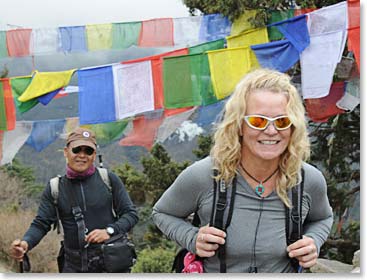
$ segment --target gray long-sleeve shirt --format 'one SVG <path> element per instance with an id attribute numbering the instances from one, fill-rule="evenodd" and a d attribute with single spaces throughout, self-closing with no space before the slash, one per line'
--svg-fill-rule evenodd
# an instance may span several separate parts
<path id="1" fill-rule="evenodd" d="M 258 230 L 255 252 L 258 272 L 293 272 L 286 250 L 285 208 L 283 203 L 275 192 L 264 198 L 260 198 L 242 176 L 238 175 L 235 202 L 231 223 L 227 229 L 226 246 L 226 254 L 227 272 L 239 273 L 247 272 L 253 258 L 253 250 L 256 226 L 259 218 L 261 203 L 263 203 L 263 208 Z M 169 238 L 175 241 L 181 246 L 194 253 L 198 229 L 184 219 L 192 213 L 197 211 L 202 225 L 208 224 L 211 216 L 213 195 L 212 159 L 208 157 L 195 163 L 184 170 L 154 206 L 152 216 L 153 220 L 160 230 Z M 330 232 L 333 221 L 333 215 L 327 196 L 325 180 L 321 172 L 311 165 L 304 163 L 303 167 L 305 171 L 304 186 L 304 191 L 302 200 L 304 228 L 304 235 L 312 237 L 315 241 L 318 251 Z M 216 254 L 214 257 L 204 259 L 204 272 L 219 272 L 219 260 Z"/>

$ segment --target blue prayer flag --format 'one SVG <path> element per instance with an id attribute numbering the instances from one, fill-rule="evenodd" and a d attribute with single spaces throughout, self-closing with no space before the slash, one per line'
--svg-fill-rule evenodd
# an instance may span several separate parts
<path id="1" fill-rule="evenodd" d="M 38 153 L 44 149 L 49 145 L 55 141 L 63 131 L 65 125 L 66 119 L 62 119 L 60 120 L 56 120 L 34 121 L 32 131 L 26 143 L 34 148 Z"/>
<path id="2" fill-rule="evenodd" d="M 224 38 L 229 35 L 230 35 L 231 29 L 231 23 L 228 18 L 223 16 L 220 14 L 210 14 L 208 15 L 204 15 L 201 22 L 199 33 L 199 41 L 202 42 L 206 42 Z"/>
<path id="3" fill-rule="evenodd" d="M 114 91 L 114 84 L 112 66 L 103 66 L 96 68 L 91 68 L 78 70 L 79 96 L 79 112 L 80 124 L 90 124 L 116 121 Z"/>
<path id="4" fill-rule="evenodd" d="M 274 23 L 268 26 L 276 26 L 279 30 L 292 44 L 300 53 L 307 47 L 308 47 L 310 43 L 310 39 L 306 19 L 306 15 L 305 14 L 289 19 Z"/>
<path id="5" fill-rule="evenodd" d="M 277 70 L 281 72 L 285 72 L 289 70 L 300 58 L 298 50 L 291 44 L 289 40 L 283 40 L 279 41 L 276 41 L 268 43 L 255 45 L 251 46 L 251 49 L 254 51 L 260 65 L 264 68 L 268 68 Z"/>
<path id="6" fill-rule="evenodd" d="M 44 95 L 38 97 L 37 99 L 41 104 L 46 105 L 54 98 L 61 89 L 62 88 L 58 89 L 57 89 Z"/>
<path id="7" fill-rule="evenodd" d="M 85 31 L 85 26 L 74 26 L 72 27 L 59 27 L 59 32 L 61 41 L 61 45 L 62 51 L 67 52 L 86 52 L 87 50 Z"/>

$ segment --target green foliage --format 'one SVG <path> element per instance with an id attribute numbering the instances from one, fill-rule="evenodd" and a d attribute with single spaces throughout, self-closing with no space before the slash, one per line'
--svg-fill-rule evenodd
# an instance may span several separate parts
<path id="1" fill-rule="evenodd" d="M 210 135 L 199 135 L 198 140 L 198 149 L 195 149 L 194 148 L 193 153 L 197 158 L 202 159 L 209 155 L 210 154 L 210 150 L 213 144 L 212 136 Z"/>
<path id="2" fill-rule="evenodd" d="M 285 10 L 291 8 L 294 1 L 286 0 L 288 1 L 280 0 L 233 0 L 183 0 L 183 3 L 188 7 L 191 14 L 195 14 L 195 10 L 199 10 L 201 13 L 206 14 L 219 13 L 228 17 L 232 21 L 236 19 L 248 10 L 252 9 L 256 9 L 260 11 L 260 13 L 257 19 L 253 19 L 257 25 L 254 26 L 262 26 L 266 24 L 267 15 L 269 10 Z M 343 1 L 339 0 L 328 0 L 324 1 L 312 0 L 299 0 L 295 1 L 298 6 L 303 7 L 310 8 L 315 7 L 319 8 L 324 6 L 328 6 Z"/>
<path id="3" fill-rule="evenodd" d="M 149 156 L 142 157 L 141 161 L 143 168 L 142 172 L 127 164 L 114 168 L 114 172 L 119 176 L 124 183 L 134 203 L 141 205 L 139 208 L 139 222 L 135 228 L 144 232 L 144 236 L 133 235 L 133 239 L 137 247 L 137 251 L 149 245 L 151 249 L 160 248 L 164 248 L 169 249 L 175 247 L 174 243 L 163 238 L 162 233 L 153 224 L 150 218 L 153 206 L 167 188 L 173 183 L 176 178 L 189 164 L 189 162 L 177 163 L 171 160 L 164 147 L 157 143 L 152 149 Z M 150 272 L 157 268 L 149 266 L 149 270 L 143 272 Z"/>
<path id="4" fill-rule="evenodd" d="M 35 182 L 35 177 L 33 168 L 25 166 L 16 159 L 12 160 L 12 164 L 8 164 L 0 167 L 0 169 L 4 171 L 11 177 L 16 177 L 21 180 L 22 186 L 23 189 L 25 194 L 28 195 L 35 197 L 39 196 L 42 191 L 43 191 L 44 187 L 43 185 L 37 184 Z"/>
<path id="5" fill-rule="evenodd" d="M 9 176 L 13 177 L 17 177 L 21 179 L 25 184 L 29 183 L 33 183 L 35 180 L 34 171 L 31 167 L 27 167 L 23 165 L 16 159 L 14 159 L 12 163 L 13 164 L 8 164 L 1 167 L 1 169 L 5 171 Z"/>
<path id="6" fill-rule="evenodd" d="M 175 249 L 168 250 L 165 248 L 147 249 L 149 248 L 143 250 L 139 253 L 137 262 L 135 266 L 133 267 L 132 272 L 135 273 L 170 273 L 173 261 L 175 254 Z"/>
<path id="7" fill-rule="evenodd" d="M 335 214 L 334 221 L 337 226 L 334 226 L 329 239 L 323 247 L 322 253 L 330 258 L 348 263 L 352 263 L 353 253 L 360 247 L 359 232 L 359 222 L 350 220 L 346 224 L 347 217 L 344 216 L 350 209 L 353 204 L 360 189 L 360 107 L 357 107 L 353 112 L 347 113 L 333 117 L 327 123 L 317 124 L 310 122 L 312 145 L 311 162 L 317 163 L 323 171 L 328 185 L 328 194 L 329 200 Z"/>
<path id="8" fill-rule="evenodd" d="M 189 164 L 189 162 L 177 163 L 171 160 L 168 154 L 165 150 L 161 144 L 155 144 L 151 151 L 151 157 L 143 157 L 141 161 L 144 168 L 143 172 L 147 180 L 147 183 L 144 190 L 150 194 L 150 199 L 151 205 L 154 205 L 166 189 L 173 183 L 176 178 Z"/>

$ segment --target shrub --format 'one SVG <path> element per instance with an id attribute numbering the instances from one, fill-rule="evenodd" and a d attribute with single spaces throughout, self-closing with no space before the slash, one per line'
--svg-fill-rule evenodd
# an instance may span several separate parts
<path id="1" fill-rule="evenodd" d="M 12 271 L 16 272 L 19 271 L 18 263 L 9 256 L 9 248 L 13 240 L 18 238 L 21 239 L 23 235 L 28 228 L 35 215 L 35 211 L 4 211 L 2 208 L 0 215 L 0 252 L 3 258 L 10 266 Z M 57 266 L 56 259 L 59 248 L 59 241 L 61 237 L 57 235 L 55 231 L 52 231 L 33 249 L 29 253 L 28 255 L 30 259 L 31 267 L 31 272 L 41 273 L 42 272 L 57 272 Z"/>
<path id="2" fill-rule="evenodd" d="M 138 255 L 138 259 L 136 264 L 131 271 L 134 273 L 171 273 L 172 264 L 175 256 L 175 250 L 170 250 L 164 249 L 160 247 L 155 249 L 145 249 L 141 251 Z"/>

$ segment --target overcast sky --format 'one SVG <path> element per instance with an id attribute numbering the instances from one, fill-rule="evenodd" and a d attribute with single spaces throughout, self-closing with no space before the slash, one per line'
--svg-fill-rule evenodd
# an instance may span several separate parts
<path id="1" fill-rule="evenodd" d="M 164 17 L 185 17 L 189 15 L 187 7 L 182 4 L 182 0 L 57 0 L 2 0 L 0 6 L 0 26 L 2 28 L 8 24 L 21 27 L 49 27 L 68 26 L 92 24 L 119 22 L 141 21 L 143 20 Z"/>

